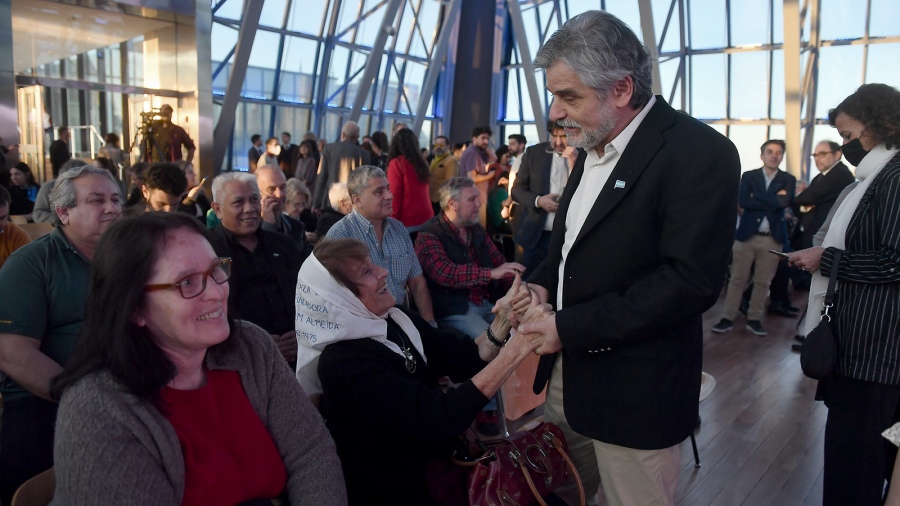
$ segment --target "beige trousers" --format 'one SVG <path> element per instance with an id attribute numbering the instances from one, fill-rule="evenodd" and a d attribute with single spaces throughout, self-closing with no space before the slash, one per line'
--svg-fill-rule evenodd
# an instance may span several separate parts
<path id="1" fill-rule="evenodd" d="M 739 308 L 743 292 L 747 288 L 751 269 L 754 268 L 753 279 L 753 288 L 747 315 L 748 320 L 762 320 L 764 313 L 765 303 L 771 281 L 775 274 L 781 257 L 769 252 L 768 249 L 782 250 L 782 245 L 777 243 L 771 236 L 755 235 L 744 241 L 734 241 L 732 252 L 731 277 L 726 294 L 724 318 L 734 321 L 739 314 Z"/>
<path id="2" fill-rule="evenodd" d="M 588 505 L 598 505 L 597 494 L 602 481 L 607 506 L 674 506 L 674 497 L 679 475 L 680 449 L 679 445 L 659 450 L 638 450 L 601 442 L 581 435 L 573 431 L 566 420 L 563 407 L 562 370 L 562 358 L 558 357 L 554 366 L 546 398 L 544 416 L 545 420 L 559 425 L 564 432 L 571 457 L 583 480 Z M 569 505 L 578 505 L 578 492 L 575 480 L 570 479 L 555 493 Z"/>

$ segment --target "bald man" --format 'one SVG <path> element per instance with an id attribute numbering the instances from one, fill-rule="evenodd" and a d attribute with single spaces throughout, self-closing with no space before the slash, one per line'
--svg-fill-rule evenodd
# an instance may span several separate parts
<path id="1" fill-rule="evenodd" d="M 260 194 L 261 202 L 262 229 L 287 235 L 292 239 L 302 253 L 301 262 L 306 259 L 313 249 L 305 237 L 305 227 L 302 222 L 291 217 L 284 213 L 286 201 L 286 179 L 280 167 L 272 165 L 262 165 L 257 168 L 255 174 Z"/>
<path id="2" fill-rule="evenodd" d="M 319 211 L 329 206 L 328 199 L 328 190 L 334 182 L 346 182 L 350 172 L 357 167 L 370 164 L 370 153 L 359 146 L 357 142 L 360 135 L 360 130 L 357 122 L 349 121 L 342 126 L 340 141 L 326 145 L 322 152 L 318 171 L 312 205 L 313 210 Z"/>

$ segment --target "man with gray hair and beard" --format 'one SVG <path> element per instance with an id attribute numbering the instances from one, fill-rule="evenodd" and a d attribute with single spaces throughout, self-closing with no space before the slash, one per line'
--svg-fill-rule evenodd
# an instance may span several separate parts
<path id="1" fill-rule="evenodd" d="M 342 125 L 340 142 L 328 144 L 323 149 L 316 178 L 312 207 L 314 211 L 320 211 L 329 205 L 327 201 L 328 191 L 334 182 L 346 182 L 351 171 L 356 168 L 370 163 L 370 153 L 359 146 L 357 142 L 360 135 L 359 125 L 353 121 L 348 121 Z"/>
<path id="2" fill-rule="evenodd" d="M 91 263 L 100 236 L 122 215 L 119 184 L 108 171 L 88 164 L 60 173 L 49 196 L 55 227 L 53 232 L 32 242 L 13 253 L 0 271 L 0 372 L 0 389 L 4 402 L 0 435 L 0 501 L 8 505 L 16 488 L 29 478 L 53 466 L 53 437 L 58 404 L 49 397 L 50 381 L 61 372 L 74 351 L 77 336 L 84 320 L 84 306 L 88 293 Z"/>
<path id="3" fill-rule="evenodd" d="M 702 355 L 702 313 L 716 302 L 723 283 L 735 229 L 740 165 L 737 151 L 730 141 L 710 127 L 673 109 L 652 92 L 652 60 L 647 50 L 627 25 L 607 12 L 588 11 L 569 20 L 537 53 L 534 66 L 545 70 L 547 88 L 554 98 L 548 117 L 565 128 L 568 144 L 582 149 L 560 199 L 551 234 L 547 258 L 528 281 L 540 298 L 556 307 L 555 317 L 520 326 L 519 332 L 540 334 L 544 343 L 534 352 L 542 356 L 534 384 L 538 392 L 549 382 L 544 419 L 561 425 L 589 497 L 594 497 L 602 480 L 607 505 L 673 505 L 680 467 L 679 446 L 697 425 Z M 571 505 L 577 499 L 569 482 L 556 492 Z"/>

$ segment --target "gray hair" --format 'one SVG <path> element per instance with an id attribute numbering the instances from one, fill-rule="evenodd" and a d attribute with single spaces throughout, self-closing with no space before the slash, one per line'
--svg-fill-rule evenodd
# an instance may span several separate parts
<path id="1" fill-rule="evenodd" d="M 89 165 L 88 162 L 82 159 L 72 158 L 64 163 L 60 168 L 59 174 L 64 173 L 75 168 L 81 167 Z"/>
<path id="2" fill-rule="evenodd" d="M 120 188 L 118 183 L 110 172 L 105 169 L 86 164 L 84 165 L 71 167 L 63 172 L 64 165 L 60 171 L 60 175 L 56 178 L 54 186 L 49 195 L 52 222 L 57 226 L 62 225 L 55 209 L 62 208 L 74 208 L 77 203 L 77 196 L 74 181 L 79 178 L 86 175 L 99 175 L 110 181 L 114 186 L 118 195 Z"/>
<path id="3" fill-rule="evenodd" d="M 634 109 L 641 109 L 652 98 L 652 59 L 647 49 L 628 26 L 616 17 L 604 11 L 587 11 L 572 18 L 550 37 L 534 58 L 535 68 L 547 69 L 560 61 L 571 68 L 583 83 L 596 91 L 601 97 L 607 94 L 618 81 L 631 75 L 634 85 L 634 91 L 629 105 Z"/>
<path id="4" fill-rule="evenodd" d="M 347 183 L 342 183 L 338 182 L 332 184 L 329 190 L 328 196 L 331 207 L 336 210 L 340 210 L 340 203 L 342 200 L 349 199 L 350 196 Z"/>
<path id="5" fill-rule="evenodd" d="M 288 201 L 292 200 L 299 195 L 304 195 L 307 199 L 308 204 L 312 199 L 311 193 L 303 181 L 301 181 L 295 178 L 291 178 L 287 180 L 285 194 Z"/>
<path id="6" fill-rule="evenodd" d="M 213 200 L 214 202 L 223 203 L 220 199 L 225 197 L 224 187 L 229 183 L 234 182 L 238 182 L 251 185 L 259 194 L 258 187 L 255 176 L 246 172 L 234 171 L 223 173 L 213 179 L 212 184 Z"/>
<path id="7" fill-rule="evenodd" d="M 362 165 L 351 171 L 348 178 L 347 185 L 349 196 L 360 195 L 369 185 L 369 180 L 376 178 L 381 178 L 386 177 L 385 172 L 381 169 L 375 166 L 369 165 Z"/>
<path id="8" fill-rule="evenodd" d="M 440 203 L 441 209 L 446 210 L 449 205 L 449 200 L 453 199 L 459 201 L 459 197 L 460 193 L 463 188 L 475 187 L 475 183 L 473 179 L 466 177 L 453 177 L 444 182 L 439 190 L 440 198 Z"/>
<path id="9" fill-rule="evenodd" d="M 349 140 L 355 140 L 359 138 L 360 133 L 360 129 L 357 123 L 353 121 L 346 121 L 341 128 L 341 132 L 344 137 Z"/>

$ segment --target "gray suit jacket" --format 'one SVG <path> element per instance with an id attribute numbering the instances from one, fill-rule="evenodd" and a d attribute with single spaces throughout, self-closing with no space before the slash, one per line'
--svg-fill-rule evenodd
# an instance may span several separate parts
<path id="1" fill-rule="evenodd" d="M 313 208 L 322 209 L 331 206 L 328 202 L 328 194 L 331 184 L 338 182 L 346 182 L 350 172 L 357 167 L 370 164 L 370 154 L 352 141 L 343 140 L 335 143 L 327 144 L 323 150 L 316 179 L 316 185 L 312 204 Z"/>

